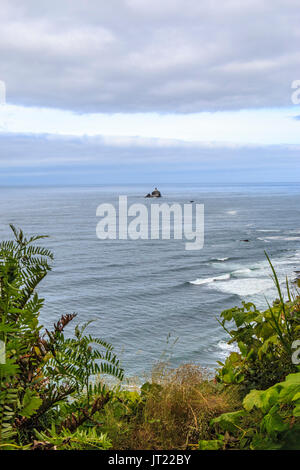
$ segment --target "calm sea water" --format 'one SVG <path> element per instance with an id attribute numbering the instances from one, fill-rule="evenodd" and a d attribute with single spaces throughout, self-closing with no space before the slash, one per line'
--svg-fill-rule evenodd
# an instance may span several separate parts
<path id="1" fill-rule="evenodd" d="M 201 251 L 186 251 L 184 241 L 174 240 L 101 241 L 96 238 L 96 207 L 103 202 L 117 203 L 119 195 L 127 195 L 129 204 L 136 202 L 153 203 L 142 197 L 152 189 L 148 185 L 108 187 L 48 187 L 0 188 L 0 239 L 10 238 L 9 223 L 14 223 L 29 234 L 48 234 L 50 238 L 44 243 L 55 252 L 55 261 L 53 270 L 40 286 L 40 293 L 45 299 L 45 306 L 41 314 L 42 323 L 49 328 L 63 313 L 78 312 L 78 322 L 95 320 L 90 327 L 91 332 L 113 343 L 120 356 L 128 376 L 141 375 L 152 368 L 153 364 L 160 359 L 163 353 L 172 351 L 172 364 L 194 361 L 212 369 L 218 360 L 223 360 L 230 350 L 225 341 L 227 336 L 216 320 L 222 310 L 240 304 L 242 300 L 252 300 L 262 307 L 266 305 L 265 295 L 270 301 L 275 295 L 264 250 L 271 256 L 281 280 L 287 275 L 292 279 L 300 268 L 300 184 L 252 185 L 159 185 L 164 198 L 159 202 L 186 203 L 192 200 L 205 205 L 205 245 Z M 177 336 L 179 340 L 172 346 Z"/>

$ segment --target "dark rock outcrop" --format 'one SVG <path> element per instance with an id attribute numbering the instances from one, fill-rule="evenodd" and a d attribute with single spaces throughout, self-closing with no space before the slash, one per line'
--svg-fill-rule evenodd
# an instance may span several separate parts
<path id="1" fill-rule="evenodd" d="M 156 187 L 153 192 L 151 194 L 149 193 L 145 196 L 146 198 L 161 197 L 161 193 Z"/>

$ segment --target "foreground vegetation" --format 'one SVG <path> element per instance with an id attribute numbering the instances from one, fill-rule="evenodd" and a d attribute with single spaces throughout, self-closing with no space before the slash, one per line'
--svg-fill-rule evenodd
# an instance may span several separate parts
<path id="1" fill-rule="evenodd" d="M 300 449 L 300 371 L 294 347 L 300 336 L 300 296 L 291 294 L 287 282 L 287 299 L 284 298 L 274 269 L 273 274 L 279 298 L 262 313 L 250 302 L 222 313 L 220 323 L 228 333 L 229 343 L 236 345 L 239 352 L 232 352 L 224 364 L 220 363 L 215 378 L 197 365 L 184 365 L 174 370 L 165 365 L 154 371 L 152 379 L 136 390 L 127 389 L 123 382 L 124 373 L 111 345 L 86 333 L 88 325 L 76 326 L 72 338 L 66 338 L 64 332 L 67 325 L 75 319 L 75 314 L 65 314 L 55 323 L 52 331 L 44 330 L 39 322 L 39 313 L 44 303 L 35 290 L 51 268 L 52 252 L 35 244 L 41 237 L 27 238 L 12 226 L 14 240 L 0 243 L 0 339 L 5 347 L 5 358 L 0 365 L 0 449 L 18 449 L 162 449 Z M 115 384 L 109 386 L 104 382 L 107 376 L 115 378 Z"/>

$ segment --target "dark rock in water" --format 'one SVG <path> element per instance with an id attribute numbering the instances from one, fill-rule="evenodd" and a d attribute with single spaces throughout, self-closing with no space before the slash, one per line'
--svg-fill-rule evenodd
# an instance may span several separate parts
<path id="1" fill-rule="evenodd" d="M 153 192 L 151 194 L 149 193 L 145 196 L 146 198 L 157 197 L 161 197 L 161 193 L 160 192 L 156 187 Z"/>
<path id="2" fill-rule="evenodd" d="M 156 188 L 155 189 L 152 193 L 152 195 L 151 193 L 152 197 L 161 197 L 161 195 L 160 191 Z"/>

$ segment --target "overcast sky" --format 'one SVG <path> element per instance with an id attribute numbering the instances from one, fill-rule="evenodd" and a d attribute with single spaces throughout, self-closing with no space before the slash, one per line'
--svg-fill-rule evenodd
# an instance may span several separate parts
<path id="1" fill-rule="evenodd" d="M 0 78 L 6 85 L 6 104 L 0 104 L 0 184 L 62 183 L 79 183 L 150 182 L 159 176 L 159 181 L 195 181 L 264 181 L 297 181 L 300 167 L 300 106 L 292 103 L 292 82 L 300 79 L 300 0 L 163 0 L 53 0 L 48 3 L 36 0 L 1 0 L 0 21 Z"/>

